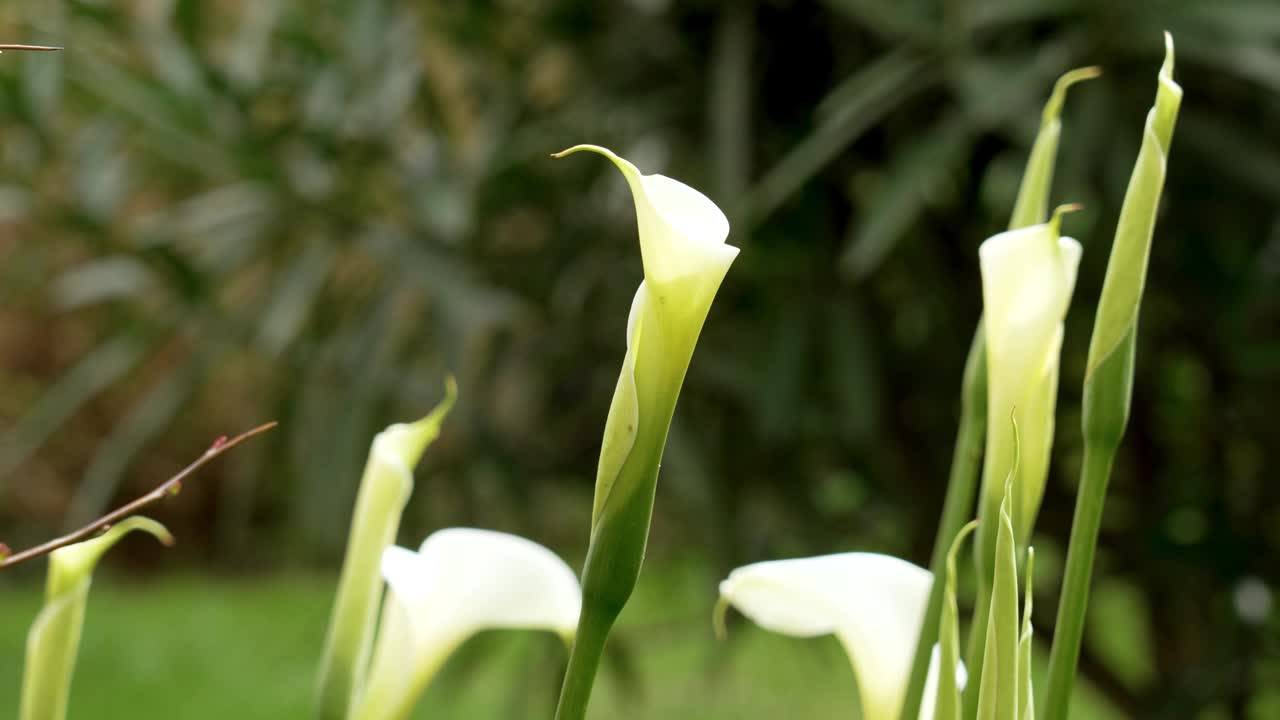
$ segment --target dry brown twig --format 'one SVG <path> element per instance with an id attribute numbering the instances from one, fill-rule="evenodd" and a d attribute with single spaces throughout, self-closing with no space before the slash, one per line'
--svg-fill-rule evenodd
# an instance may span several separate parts
<path id="1" fill-rule="evenodd" d="M 25 51 L 58 51 L 63 49 L 62 47 L 19 44 L 0 44 L 0 53 L 6 50 Z"/>
<path id="2" fill-rule="evenodd" d="M 279 424 L 273 421 L 247 431 L 231 439 L 221 436 L 198 458 L 172 477 L 146 494 L 72 532 L 31 548 L 11 554 L 8 547 L 0 542 L 0 571 L 47 554 L 62 547 L 88 539 L 119 521 L 137 513 L 144 508 L 180 491 L 182 482 L 207 463 L 242 443 L 275 427 Z"/>

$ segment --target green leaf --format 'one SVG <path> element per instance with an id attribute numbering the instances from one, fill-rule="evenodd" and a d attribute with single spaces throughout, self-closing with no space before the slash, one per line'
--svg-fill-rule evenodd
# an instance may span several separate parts
<path id="1" fill-rule="evenodd" d="M 978 720 L 1016 720 L 1018 716 L 1019 674 L 1019 627 L 1016 546 L 1011 515 L 1013 482 L 1018 466 L 1017 428 L 1014 424 L 1014 462 L 1005 484 L 1004 497 L 1000 505 L 994 563 L 994 574 L 978 700 Z"/>
<path id="2" fill-rule="evenodd" d="M 1041 125 L 1030 154 L 1010 220 L 1009 229 L 1016 229 L 1045 222 L 1061 132 L 1061 113 L 1067 90 L 1077 82 L 1098 77 L 1102 69 L 1095 67 L 1085 67 L 1070 71 L 1059 78 L 1049 99 L 1042 110 Z"/>
<path id="3" fill-rule="evenodd" d="M 960 661 L 960 644 L 958 606 L 956 596 L 956 556 L 964 540 L 978 526 L 978 521 L 974 520 L 965 525 L 955 537 L 947 554 L 944 597 L 939 628 L 940 660 L 938 673 L 937 697 L 934 720 L 961 720 L 962 708 L 960 690 L 958 686 L 956 669 Z"/>

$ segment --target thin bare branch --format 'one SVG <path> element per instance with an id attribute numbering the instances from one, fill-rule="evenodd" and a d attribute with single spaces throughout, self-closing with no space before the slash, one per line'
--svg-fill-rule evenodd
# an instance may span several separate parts
<path id="1" fill-rule="evenodd" d="M 58 51 L 63 49 L 62 47 L 19 44 L 0 44 L 0 53 L 7 50 L 22 51 Z"/>
<path id="2" fill-rule="evenodd" d="M 37 546 L 9 555 L 7 546 L 0 542 L 0 571 L 52 552 L 62 547 L 87 539 L 108 528 L 113 524 L 140 511 L 144 508 L 180 491 L 183 481 L 207 463 L 249 439 L 273 429 L 278 423 L 273 421 L 257 427 L 230 439 L 225 436 L 220 437 L 198 458 L 179 472 L 146 494 L 72 532 Z"/>

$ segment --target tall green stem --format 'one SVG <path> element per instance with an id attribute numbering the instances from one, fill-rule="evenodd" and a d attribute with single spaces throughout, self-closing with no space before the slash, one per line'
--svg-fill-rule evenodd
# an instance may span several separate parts
<path id="1" fill-rule="evenodd" d="M 987 372 L 983 326 L 979 320 L 966 362 L 962 384 L 960 420 L 942 515 L 935 541 L 930 566 L 934 579 L 915 652 L 915 656 L 900 718 L 914 720 L 919 714 L 932 646 L 937 641 L 945 584 L 937 580 L 945 576 L 949 549 L 963 526 L 971 518 L 981 464 L 986 423 L 987 399 Z"/>
<path id="2" fill-rule="evenodd" d="M 1066 720 L 1069 705 L 1068 701 L 1078 660 L 1088 600 L 1088 592 L 1106 492 L 1116 447 L 1108 448 L 1086 448 L 1081 478 L 1080 493 L 1074 515 L 1064 581 L 1064 592 L 1055 627 L 1055 640 L 1051 653 L 1048 686 L 1046 691 L 1044 720 Z"/>

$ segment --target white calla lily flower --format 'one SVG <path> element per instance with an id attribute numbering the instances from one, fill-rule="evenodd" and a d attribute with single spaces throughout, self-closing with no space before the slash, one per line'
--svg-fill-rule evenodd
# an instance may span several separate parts
<path id="1" fill-rule="evenodd" d="M 388 586 L 370 673 L 354 717 L 366 720 L 386 720 L 408 717 L 432 677 L 457 647 L 477 632 L 489 629 L 542 629 L 571 639 L 581 608 L 581 592 L 575 573 L 552 551 L 532 541 L 506 533 L 470 528 L 449 528 L 430 535 L 417 553 L 395 545 L 384 550 L 381 570 Z"/>
<path id="2" fill-rule="evenodd" d="M 611 160 L 623 175 L 632 191 L 645 278 L 635 293 L 627 327 L 627 352 L 606 425 L 597 478 L 593 525 L 598 522 L 615 488 L 627 499 L 640 483 L 626 483 L 629 487 L 614 487 L 634 449 L 657 470 L 673 410 L 698 338 L 714 297 L 739 249 L 726 243 L 730 227 L 725 214 L 703 193 L 681 182 L 659 174 L 643 175 L 634 164 L 603 147 L 580 144 L 555 155 L 559 157 L 584 150 L 600 154 Z M 637 474 L 648 481 L 648 471 Z"/>
<path id="3" fill-rule="evenodd" d="M 762 562 L 738 568 L 719 586 L 722 598 L 764 629 L 798 638 L 835 634 L 849 656 L 857 681 L 865 720 L 897 720 L 902 705 L 925 606 L 932 583 L 931 572 L 903 560 L 882 554 L 855 552 L 805 558 Z M 931 720 L 934 714 L 939 656 L 935 646 L 919 718 Z M 962 688 L 965 681 L 963 665 L 956 667 L 957 681 Z"/>
<path id="4" fill-rule="evenodd" d="M 1018 545 L 1026 543 L 1043 494 L 1052 443 L 1064 319 L 1074 288 L 1082 248 L 1075 239 L 1059 236 L 1060 214 L 1068 208 L 1062 208 L 1049 223 L 1004 232 L 987 239 L 979 248 L 984 304 L 984 320 L 988 368 L 988 428 L 983 485 L 983 517 L 995 518 L 1013 458 L 1011 412 L 1020 431 L 1021 461 L 1013 486 L 1013 523 Z M 987 549 L 993 546 L 995 522 L 984 524 L 980 531 L 980 544 Z"/>

